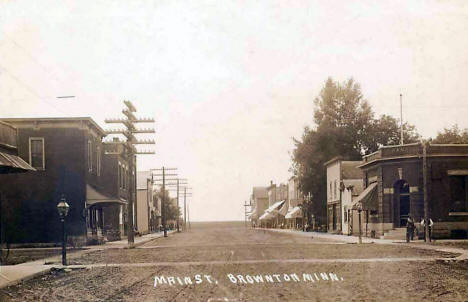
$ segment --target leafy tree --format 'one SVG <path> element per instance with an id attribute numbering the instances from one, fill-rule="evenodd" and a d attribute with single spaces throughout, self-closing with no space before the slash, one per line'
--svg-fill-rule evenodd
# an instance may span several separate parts
<path id="1" fill-rule="evenodd" d="M 374 114 L 368 102 L 364 98 L 361 92 L 360 85 L 352 79 L 340 83 L 328 78 L 319 94 L 315 99 L 316 108 L 314 112 L 315 128 L 305 127 L 302 137 L 298 139 L 293 138 L 295 145 L 292 155 L 292 172 L 298 177 L 300 190 L 305 193 L 311 192 L 313 196 L 312 201 L 309 205 L 309 214 L 313 213 L 320 223 L 326 223 L 326 173 L 325 162 L 336 156 L 341 156 L 348 160 L 361 160 L 363 155 L 376 151 L 380 146 L 385 145 L 399 144 L 400 130 L 397 120 L 390 116 L 384 115 L 377 119 L 374 118 Z M 405 143 L 415 142 L 419 137 L 413 125 L 404 124 L 404 135 Z"/>
<path id="2" fill-rule="evenodd" d="M 432 143 L 441 144 L 468 144 L 468 128 L 466 128 L 462 130 L 459 129 L 458 125 L 454 124 L 451 128 L 444 128 L 443 132 L 438 132 L 436 138 L 432 140 Z"/>

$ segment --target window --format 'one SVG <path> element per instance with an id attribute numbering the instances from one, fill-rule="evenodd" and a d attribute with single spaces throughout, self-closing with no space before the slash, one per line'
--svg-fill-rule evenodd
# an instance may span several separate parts
<path id="1" fill-rule="evenodd" d="M 99 146 L 98 145 L 97 149 L 96 164 L 97 176 L 100 176 L 101 170 L 100 172 L 101 168 L 101 151 Z"/>
<path id="2" fill-rule="evenodd" d="M 92 144 L 91 140 L 88 140 L 88 166 L 89 172 L 92 172 Z"/>
<path id="3" fill-rule="evenodd" d="M 332 200 L 332 192 L 333 194 L 332 187 L 332 183 L 330 180 L 329 187 L 329 199 Z"/>
<path id="4" fill-rule="evenodd" d="M 29 138 L 29 161 L 31 166 L 35 168 L 40 170 L 44 170 L 45 168 L 45 164 L 44 143 L 44 138 Z"/>
<path id="5" fill-rule="evenodd" d="M 118 178 L 119 188 L 122 188 L 123 183 L 122 178 L 122 167 L 120 162 L 119 161 L 118 172 Z"/>
<path id="6" fill-rule="evenodd" d="M 335 200 L 337 196 L 337 182 L 335 179 L 334 184 L 334 189 L 333 194 Z"/>

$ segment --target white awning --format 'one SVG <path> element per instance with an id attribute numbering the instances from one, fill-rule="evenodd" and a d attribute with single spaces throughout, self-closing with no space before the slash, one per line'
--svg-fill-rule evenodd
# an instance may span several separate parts
<path id="1" fill-rule="evenodd" d="M 258 217 L 257 213 L 257 209 L 255 209 L 247 216 L 251 219 L 257 219 Z"/>
<path id="2" fill-rule="evenodd" d="M 258 219 L 261 220 L 268 220 L 276 217 L 276 214 L 271 212 L 266 212 Z"/>
<path id="3" fill-rule="evenodd" d="M 89 207 L 97 205 L 104 206 L 108 205 L 112 205 L 119 204 L 117 205 L 126 204 L 125 202 L 117 198 L 111 197 L 99 192 L 91 186 L 87 184 L 86 187 L 86 206 Z"/>
<path id="4" fill-rule="evenodd" d="M 378 206 L 376 205 L 377 201 L 377 182 L 373 182 L 375 183 L 370 184 L 358 197 L 352 201 L 351 206 L 352 209 L 358 209 L 360 203 L 361 209 L 365 210 L 374 209 Z"/>
<path id="5" fill-rule="evenodd" d="M 278 209 L 285 201 L 286 200 L 281 200 L 283 201 L 279 201 L 275 203 L 266 210 L 265 212 L 272 212 Z"/>
<path id="6" fill-rule="evenodd" d="M 285 216 L 287 214 L 289 206 L 289 204 L 285 202 L 282 207 L 278 210 L 277 209 L 278 214 L 283 215 L 281 216 Z"/>
<path id="7" fill-rule="evenodd" d="M 302 217 L 302 211 L 300 207 L 298 206 L 297 206 L 293 208 L 286 214 L 285 218 L 287 219 L 291 219 L 298 218 Z"/>

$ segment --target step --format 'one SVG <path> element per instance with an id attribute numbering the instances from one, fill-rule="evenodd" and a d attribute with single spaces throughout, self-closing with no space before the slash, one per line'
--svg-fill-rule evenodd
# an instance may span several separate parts
<path id="1" fill-rule="evenodd" d="M 395 228 L 384 233 L 383 237 L 381 238 L 386 239 L 390 239 L 405 240 L 406 238 L 406 228 Z"/>

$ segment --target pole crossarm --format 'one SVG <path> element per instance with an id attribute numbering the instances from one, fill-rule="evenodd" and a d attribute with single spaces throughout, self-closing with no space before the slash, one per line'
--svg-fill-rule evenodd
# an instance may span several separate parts
<path id="1" fill-rule="evenodd" d="M 127 118 L 111 118 L 105 119 L 105 122 L 109 124 L 120 124 L 124 125 L 126 129 L 110 129 L 105 131 L 105 134 L 121 134 L 125 136 L 127 140 L 125 142 L 113 141 L 108 143 L 115 144 L 123 143 L 128 148 L 128 154 L 130 170 L 129 179 L 130 177 L 130 184 L 128 192 L 127 216 L 129 217 L 128 222 L 128 243 L 130 247 L 134 247 L 134 217 L 133 208 L 136 201 L 136 154 L 155 154 L 155 151 L 142 150 L 140 151 L 136 149 L 135 145 L 139 144 L 142 145 L 151 145 L 155 144 L 155 141 L 151 139 L 141 140 L 137 139 L 134 134 L 139 133 L 155 133 L 155 130 L 151 128 L 147 128 L 137 129 L 134 124 L 137 123 L 154 123 L 154 118 L 137 118 L 134 114 L 137 110 L 135 106 L 129 100 L 124 100 L 124 105 L 127 107 L 122 110 L 122 114 Z"/>

